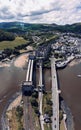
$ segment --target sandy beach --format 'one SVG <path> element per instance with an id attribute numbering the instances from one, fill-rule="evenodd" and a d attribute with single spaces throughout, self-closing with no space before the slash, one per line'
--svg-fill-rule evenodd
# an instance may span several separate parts
<path id="1" fill-rule="evenodd" d="M 29 53 L 21 55 L 14 61 L 14 66 L 21 68 L 25 66 L 25 65 L 28 61 L 28 59 Z"/>
<path id="2" fill-rule="evenodd" d="M 14 67 L 15 66 L 19 68 L 21 68 L 25 66 L 25 65 L 28 61 L 28 59 L 29 53 L 25 54 L 23 54 L 19 56 L 19 57 L 15 59 L 14 63 Z M 12 65 L 10 64 L 11 62 L 8 63 L 4 62 L 0 62 L 0 66 L 1 68 L 4 67 L 10 67 Z"/>
<path id="3" fill-rule="evenodd" d="M 16 108 L 19 104 L 20 106 L 20 103 L 22 99 L 22 95 L 19 95 L 9 106 L 7 110 L 7 111 L 11 110 L 15 107 Z"/>
<path id="4" fill-rule="evenodd" d="M 6 63 L 0 62 L 0 66 L 1 68 L 4 67 L 10 67 L 10 63 Z"/>

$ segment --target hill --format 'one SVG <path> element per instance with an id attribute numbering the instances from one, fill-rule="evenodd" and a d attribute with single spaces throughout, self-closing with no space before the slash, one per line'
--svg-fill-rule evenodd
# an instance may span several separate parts
<path id="1" fill-rule="evenodd" d="M 0 28 L 6 31 L 20 34 L 24 33 L 30 30 L 34 30 L 47 31 L 45 32 L 50 31 L 55 31 L 66 32 L 81 33 L 81 23 L 77 23 L 69 25 L 64 25 L 50 24 L 32 24 L 20 22 L 9 22 L 5 23 L 7 22 L 4 22 L 0 23 Z"/>

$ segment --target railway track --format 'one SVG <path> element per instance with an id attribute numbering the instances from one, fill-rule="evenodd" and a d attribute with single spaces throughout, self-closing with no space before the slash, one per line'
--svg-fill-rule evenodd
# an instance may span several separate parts
<path id="1" fill-rule="evenodd" d="M 28 96 L 24 96 L 22 97 L 23 101 L 23 105 L 24 117 L 24 129 L 27 130 L 36 130 L 34 124 L 33 112 L 32 107 L 30 101 L 30 97 Z"/>

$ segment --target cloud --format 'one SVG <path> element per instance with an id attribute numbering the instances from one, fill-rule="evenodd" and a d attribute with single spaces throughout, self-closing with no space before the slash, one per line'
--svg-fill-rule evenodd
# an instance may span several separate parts
<path id="1" fill-rule="evenodd" d="M 10 21 L 19 21 L 31 23 L 50 23 L 65 24 L 69 24 L 77 22 L 81 22 L 81 5 L 80 7 L 81 3 L 81 0 L 0 0 L 0 22 L 5 21 L 3 22 Z"/>

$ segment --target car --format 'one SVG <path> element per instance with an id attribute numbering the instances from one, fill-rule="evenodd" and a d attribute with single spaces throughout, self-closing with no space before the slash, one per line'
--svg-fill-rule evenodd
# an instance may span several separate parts
<path id="1" fill-rule="evenodd" d="M 43 122 L 47 123 L 51 123 L 52 122 L 50 118 L 49 119 L 47 118 L 43 120 L 45 121 Z"/>
<path id="2" fill-rule="evenodd" d="M 41 87 L 39 88 L 39 92 L 42 92 L 43 91 Z"/>
<path id="3" fill-rule="evenodd" d="M 48 114 L 44 114 L 44 119 L 45 123 L 51 123 L 51 119 Z"/>

